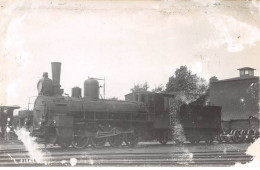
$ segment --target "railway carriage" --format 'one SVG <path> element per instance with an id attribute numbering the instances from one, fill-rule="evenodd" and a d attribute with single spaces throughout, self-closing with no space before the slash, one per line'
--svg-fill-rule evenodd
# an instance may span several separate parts
<path id="1" fill-rule="evenodd" d="M 15 109 L 19 109 L 21 107 L 17 106 L 0 106 L 0 139 L 2 139 L 9 140 L 9 136 L 8 138 L 9 133 L 15 134 L 13 132 L 13 130 L 15 123 L 16 118 L 15 118 L 13 113 Z"/>

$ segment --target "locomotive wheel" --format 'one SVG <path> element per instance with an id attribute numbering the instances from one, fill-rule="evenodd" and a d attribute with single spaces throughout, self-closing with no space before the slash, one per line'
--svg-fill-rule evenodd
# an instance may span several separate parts
<path id="1" fill-rule="evenodd" d="M 232 139 L 230 137 L 226 137 L 225 139 L 226 143 L 232 143 Z"/>
<path id="2" fill-rule="evenodd" d="M 69 143 L 61 141 L 61 143 L 60 141 L 58 145 L 63 149 L 67 149 L 70 145 Z"/>
<path id="3" fill-rule="evenodd" d="M 195 140 L 195 143 L 198 144 L 200 143 L 200 140 Z"/>
<path id="4" fill-rule="evenodd" d="M 48 143 L 55 144 L 57 143 L 58 139 L 57 133 L 57 129 L 53 128 L 52 127 L 49 131 L 49 136 Z"/>
<path id="5" fill-rule="evenodd" d="M 110 135 L 108 142 L 109 140 L 109 144 L 113 147 L 117 147 L 121 146 L 124 140 L 124 135 L 122 134 L 117 134 L 119 135 L 111 136 Z M 112 129 L 116 130 L 115 131 L 115 132 L 120 131 L 122 131 L 118 128 L 116 127 Z"/>
<path id="6" fill-rule="evenodd" d="M 195 144 L 196 142 L 196 140 L 190 140 L 191 145 L 192 144 Z"/>
<path id="7" fill-rule="evenodd" d="M 193 138 L 188 141 L 192 144 L 199 144 L 200 140 L 196 139 L 197 138 Z"/>
<path id="8" fill-rule="evenodd" d="M 232 138 L 235 143 L 239 143 L 239 137 L 238 136 L 239 134 L 237 130 L 234 130 L 233 135 L 233 137 Z"/>
<path id="9" fill-rule="evenodd" d="M 259 131 L 258 130 L 254 130 L 253 135 L 254 135 L 253 140 L 257 140 L 259 137 Z"/>
<path id="10" fill-rule="evenodd" d="M 250 142 L 253 143 L 255 141 L 254 132 L 253 130 L 250 130 L 249 134 L 251 142 L 250 140 Z"/>
<path id="11" fill-rule="evenodd" d="M 209 144 L 213 143 L 213 140 L 211 139 L 207 139 L 206 138 L 205 143 Z"/>
<path id="12" fill-rule="evenodd" d="M 74 137 L 74 138 L 72 142 L 72 146 L 77 149 L 81 149 L 88 146 L 89 142 L 89 137 L 83 137 L 78 136 Z"/>
<path id="13" fill-rule="evenodd" d="M 223 139 L 224 140 L 222 136 L 218 135 L 217 137 L 217 141 L 220 143 L 223 143 Z"/>
<path id="14" fill-rule="evenodd" d="M 167 132 L 163 132 L 159 137 L 158 140 L 161 144 L 166 145 L 168 141 L 168 136 Z"/>
<path id="15" fill-rule="evenodd" d="M 239 142 L 243 143 L 246 142 L 246 131 L 242 130 L 241 130 L 239 134 L 240 134 L 239 141 Z"/>
<path id="16" fill-rule="evenodd" d="M 253 134 L 254 134 L 253 130 L 247 130 L 246 133 L 247 137 L 246 142 L 249 143 L 253 142 Z"/>
<path id="17" fill-rule="evenodd" d="M 91 137 L 90 142 L 92 147 L 95 148 L 103 148 L 105 145 L 107 141 L 107 137 L 99 137 L 97 138 L 96 136 L 92 136 L 94 137 Z M 96 133 L 101 132 L 106 132 L 108 128 L 107 125 L 104 125 L 100 124 L 99 126 L 98 124 L 97 131 Z"/>
<path id="18" fill-rule="evenodd" d="M 91 146 L 94 148 L 100 148 L 104 147 L 107 141 L 107 138 L 105 137 L 100 138 L 92 137 L 91 140 Z"/>
<path id="19" fill-rule="evenodd" d="M 176 145 L 183 145 L 184 143 L 184 141 L 175 140 Z"/>
<path id="20" fill-rule="evenodd" d="M 162 145 L 166 145 L 168 141 L 166 138 L 159 138 L 158 140 Z"/>
<path id="21" fill-rule="evenodd" d="M 133 131 L 133 133 L 127 134 L 126 134 L 124 138 L 126 139 L 124 140 L 127 146 L 129 147 L 133 147 L 137 145 L 138 143 L 138 134 L 136 129 L 135 128 L 131 128 L 128 130 Z"/>

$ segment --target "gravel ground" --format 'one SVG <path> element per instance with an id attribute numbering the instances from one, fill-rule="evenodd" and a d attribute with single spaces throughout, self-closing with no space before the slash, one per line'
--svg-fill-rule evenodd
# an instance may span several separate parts
<path id="1" fill-rule="evenodd" d="M 155 153 L 153 152 L 163 153 L 184 152 L 203 152 L 208 151 L 206 152 L 223 151 L 223 152 L 230 151 L 246 151 L 250 144 L 232 144 L 226 143 L 218 144 L 220 143 L 206 144 L 201 142 L 200 144 L 193 145 L 189 143 L 185 143 L 184 145 L 180 146 L 174 144 L 173 142 L 166 145 L 162 145 L 157 142 L 141 142 L 134 148 L 129 148 L 124 146 L 119 148 L 113 148 L 113 152 L 115 153 L 128 152 L 141 153 L 145 152 L 150 153 L 148 152 Z M 0 150 L 11 149 L 24 149 L 24 147 L 21 141 L 13 140 L 9 141 L 0 141 Z M 101 149 L 92 149 L 91 147 L 87 147 L 87 148 L 81 150 L 82 152 L 87 151 L 93 153 L 97 153 L 101 152 L 103 153 L 107 153 L 111 152 L 112 147 L 105 147 Z M 39 147 L 44 147 L 44 145 L 40 144 Z M 51 147 L 53 146 L 47 146 L 49 147 L 47 148 Z"/>

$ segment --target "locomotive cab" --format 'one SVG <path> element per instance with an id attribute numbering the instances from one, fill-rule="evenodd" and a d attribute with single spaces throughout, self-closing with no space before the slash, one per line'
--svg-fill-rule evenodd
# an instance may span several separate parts
<path id="1" fill-rule="evenodd" d="M 125 95 L 125 100 L 132 101 L 141 102 L 145 104 L 147 111 L 148 109 L 147 117 L 148 115 L 148 119 L 151 123 L 151 126 L 149 130 L 143 129 L 150 132 L 149 134 L 145 133 L 144 136 L 148 136 L 145 138 L 150 139 L 156 139 L 161 143 L 165 144 L 171 139 L 170 124 L 169 117 L 170 119 L 169 110 L 170 112 L 169 103 L 170 99 L 175 97 L 175 94 L 162 93 L 158 93 L 147 91 L 138 91 Z"/>

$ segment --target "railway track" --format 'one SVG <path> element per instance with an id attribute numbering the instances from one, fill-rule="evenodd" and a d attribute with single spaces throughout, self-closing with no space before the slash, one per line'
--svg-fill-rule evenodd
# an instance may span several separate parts
<path id="1" fill-rule="evenodd" d="M 79 151 L 74 149 L 62 150 L 58 148 L 50 148 L 48 149 L 41 149 L 44 154 L 44 161 L 41 163 L 36 163 L 29 155 L 27 151 L 18 149 L 2 150 L 0 152 L 0 166 L 10 167 L 11 166 L 67 166 L 125 166 L 231 166 L 237 163 L 245 164 L 252 160 L 252 156 L 246 155 L 244 151 L 216 151 L 194 152 L 191 153 L 187 152 L 174 152 L 170 153 L 158 152 L 152 152 L 148 153 L 146 152 L 126 151 L 125 148 L 120 148 L 118 153 L 114 152 L 103 152 L 100 150 L 97 152 L 90 149 L 83 150 Z M 111 147 L 107 149 L 111 151 Z"/>

